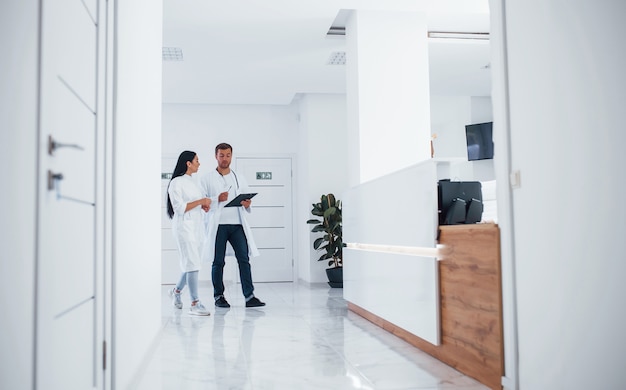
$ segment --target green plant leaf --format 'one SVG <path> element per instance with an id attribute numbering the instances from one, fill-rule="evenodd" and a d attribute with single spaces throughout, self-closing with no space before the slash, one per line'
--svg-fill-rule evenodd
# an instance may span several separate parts
<path id="1" fill-rule="evenodd" d="M 335 207 L 336 205 L 336 200 L 334 194 L 330 193 L 329 193 L 327 197 L 328 198 L 328 202 L 330 207 Z"/>
<path id="2" fill-rule="evenodd" d="M 322 195 L 321 198 L 321 209 L 324 210 L 328 209 L 329 205 L 328 198 L 326 195 Z"/>
<path id="3" fill-rule="evenodd" d="M 310 224 L 321 224 L 322 222 L 321 220 L 315 219 L 310 219 L 305 223 Z"/>
<path id="4" fill-rule="evenodd" d="M 319 238 L 315 240 L 313 246 L 315 250 L 318 250 L 321 244 L 325 241 L 324 238 Z"/>
<path id="5" fill-rule="evenodd" d="M 328 218 L 334 214 L 335 214 L 337 210 L 335 207 L 331 207 L 324 211 L 324 218 Z"/>

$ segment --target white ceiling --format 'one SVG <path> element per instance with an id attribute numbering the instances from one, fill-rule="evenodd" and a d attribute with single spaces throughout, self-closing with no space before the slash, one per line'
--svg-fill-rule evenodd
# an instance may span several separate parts
<path id="1" fill-rule="evenodd" d="M 488 0 L 220 0 L 164 0 L 163 46 L 182 48 L 183 61 L 163 61 L 163 102 L 168 103 L 213 104 L 289 104 L 298 93 L 345 93 L 345 65 L 326 65 L 332 52 L 345 51 L 345 38 L 329 38 L 325 35 L 341 9 L 393 10 L 426 13 L 429 31 L 489 32 Z M 430 39 L 429 44 L 431 95 L 490 96 L 490 69 L 483 69 L 489 62 L 489 43 L 484 41 Z"/>

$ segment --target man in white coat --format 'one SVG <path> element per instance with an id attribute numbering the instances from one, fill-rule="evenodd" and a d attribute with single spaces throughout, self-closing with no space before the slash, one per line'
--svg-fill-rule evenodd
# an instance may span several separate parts
<path id="1" fill-rule="evenodd" d="M 222 142 L 215 147 L 215 155 L 218 165 L 215 170 L 204 175 L 201 180 L 201 185 L 206 195 L 212 202 L 210 211 L 206 214 L 207 222 L 207 239 L 203 253 L 204 261 L 212 261 L 212 280 L 214 288 L 215 307 L 227 308 L 231 306 L 224 297 L 223 272 L 225 261 L 227 242 L 232 245 L 238 264 L 242 291 L 246 301 L 246 307 L 258 307 L 266 305 L 254 296 L 254 288 L 251 274 L 250 257 L 257 257 L 259 253 L 252 236 L 250 227 L 244 215 L 251 212 L 251 199 L 243 199 L 239 207 L 224 207 L 227 203 L 241 193 L 247 193 L 248 189 L 247 182 L 243 176 L 238 176 L 230 167 L 232 156 L 232 146 Z"/>

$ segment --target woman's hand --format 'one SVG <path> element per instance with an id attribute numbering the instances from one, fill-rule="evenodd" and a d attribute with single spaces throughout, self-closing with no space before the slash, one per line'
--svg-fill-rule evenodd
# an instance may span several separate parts
<path id="1" fill-rule="evenodd" d="M 251 203 L 251 199 L 244 199 L 246 200 L 242 200 L 241 203 L 242 206 L 247 209 L 248 208 L 250 207 Z"/>
<path id="2" fill-rule="evenodd" d="M 221 202 L 226 201 L 228 198 L 229 192 L 227 191 L 220 193 L 218 197 L 218 201 Z"/>
<path id="3" fill-rule="evenodd" d="M 201 205 L 202 209 L 206 212 L 208 212 L 210 208 L 211 200 L 210 198 L 203 198 L 201 201 Z"/>

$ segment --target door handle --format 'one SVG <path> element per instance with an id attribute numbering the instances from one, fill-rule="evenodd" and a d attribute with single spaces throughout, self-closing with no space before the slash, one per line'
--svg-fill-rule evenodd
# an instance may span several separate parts
<path id="1" fill-rule="evenodd" d="M 62 199 L 89 205 L 94 207 L 96 203 L 88 201 L 68 196 L 62 195 L 60 191 L 60 187 L 57 183 L 65 178 L 62 173 L 55 173 L 48 169 L 47 186 L 48 190 L 51 191 L 56 190 L 56 197 L 58 201 Z"/>
<path id="2" fill-rule="evenodd" d="M 56 181 L 64 179 L 62 173 L 54 173 L 50 170 L 48 170 L 48 171 L 47 187 L 49 191 L 54 190 L 56 186 L 55 185 Z"/>
<path id="3" fill-rule="evenodd" d="M 59 148 L 65 147 L 74 148 L 79 150 L 83 150 L 85 149 L 81 146 L 77 144 L 70 144 L 62 143 L 55 141 L 51 135 L 49 135 L 48 140 L 48 152 L 50 156 L 54 155 L 54 151 Z"/>

